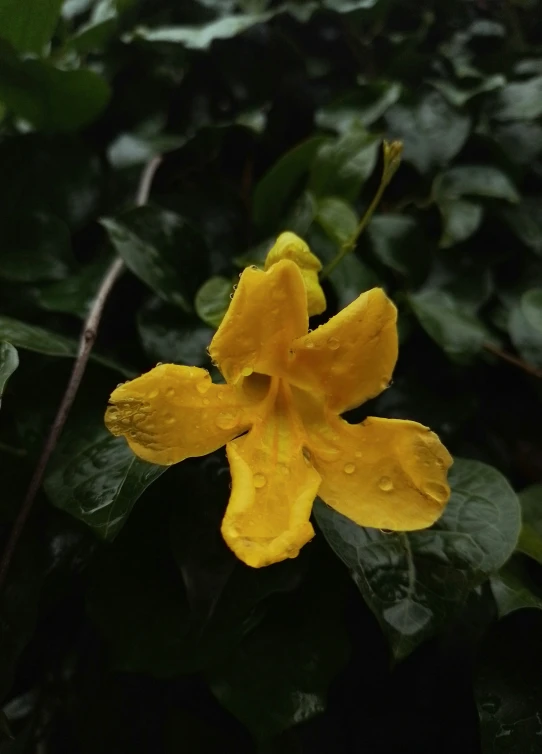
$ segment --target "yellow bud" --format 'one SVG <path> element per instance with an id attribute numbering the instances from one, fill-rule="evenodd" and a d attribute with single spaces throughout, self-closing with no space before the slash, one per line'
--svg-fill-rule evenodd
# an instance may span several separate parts
<path id="1" fill-rule="evenodd" d="M 302 274 L 307 294 L 307 303 L 309 316 L 322 313 L 326 308 L 326 300 L 318 279 L 318 273 L 322 268 L 321 262 L 310 250 L 307 244 L 293 232 L 283 232 L 278 238 L 266 257 L 264 269 L 267 270 L 282 259 L 289 259 L 297 264 Z"/>

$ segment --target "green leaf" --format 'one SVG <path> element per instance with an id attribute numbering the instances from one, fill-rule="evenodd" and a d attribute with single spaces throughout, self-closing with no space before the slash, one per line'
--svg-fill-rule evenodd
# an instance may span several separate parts
<path id="1" fill-rule="evenodd" d="M 77 341 L 37 326 L 28 324 L 5 316 L 0 316 L 0 340 L 7 340 L 20 349 L 32 351 L 50 356 L 73 357 L 77 355 L 79 345 Z M 92 351 L 91 359 L 128 377 L 133 377 L 132 371 L 115 361 Z"/>
<path id="2" fill-rule="evenodd" d="M 345 664 L 348 656 L 347 640 L 341 623 L 340 609 L 333 586 L 322 573 L 320 582 L 315 581 L 276 602 L 261 623 L 247 635 L 240 647 L 207 674 L 212 691 L 223 706 L 243 722 L 257 740 L 264 741 L 297 724 L 305 722 L 325 710 L 328 686 Z"/>
<path id="3" fill-rule="evenodd" d="M 417 222 L 412 216 L 390 213 L 374 215 L 367 229 L 367 233 L 373 253 L 381 263 L 413 282 L 421 282 L 425 277 L 430 261 L 426 245 L 424 245 Z"/>
<path id="4" fill-rule="evenodd" d="M 518 551 L 532 558 L 542 565 L 542 484 L 536 484 L 523 489 L 519 496 L 522 510 L 522 528 L 517 546 Z"/>
<path id="5" fill-rule="evenodd" d="M 495 104 L 491 115 L 499 120 L 533 120 L 542 115 L 542 76 L 536 76 L 526 81 L 511 83 L 504 87 L 495 98 Z"/>
<path id="6" fill-rule="evenodd" d="M 342 134 L 350 130 L 355 123 L 360 123 L 366 127 L 379 120 L 390 107 L 397 102 L 401 94 L 402 88 L 398 82 L 371 82 L 361 86 L 343 96 L 318 112 L 316 116 L 316 124 L 321 127 L 335 130 Z"/>
<path id="7" fill-rule="evenodd" d="M 97 430 L 93 426 L 88 432 L 77 426 L 77 431 L 67 434 L 46 477 L 44 485 L 46 493 L 53 505 L 82 521 L 101 539 L 110 540 L 115 538 L 126 522 L 135 503 L 147 487 L 165 471 L 166 467 L 153 465 L 137 458 L 130 449 L 123 438 L 115 438 L 104 429 Z"/>
<path id="8" fill-rule="evenodd" d="M 0 344 L 0 404 L 8 380 L 18 367 L 19 361 L 17 350 L 9 342 L 3 341 Z"/>
<path id="9" fill-rule="evenodd" d="M 28 121 L 35 127 L 50 131 L 66 132 L 76 130 L 97 118 L 109 101 L 111 92 L 105 80 L 91 70 L 63 70 L 55 68 L 49 63 L 36 60 L 19 61 L 5 45 L 0 44 L 0 101 L 18 116 Z"/>
<path id="10" fill-rule="evenodd" d="M 165 301 L 189 312 L 193 297 L 200 283 L 205 279 L 208 255 L 204 241 L 198 232 L 181 216 L 170 211 L 150 206 L 136 208 L 114 218 L 101 219 L 101 224 L 105 227 L 116 250 L 130 270 Z"/>
<path id="11" fill-rule="evenodd" d="M 416 105 L 397 104 L 388 110 L 385 116 L 389 129 L 389 136 L 402 140 L 404 144 L 403 155 L 404 160 L 411 163 L 422 173 L 426 173 L 433 167 L 444 165 L 459 153 L 467 138 L 471 124 L 470 118 L 449 105 L 439 93 L 432 91 L 425 94 Z"/>
<path id="12" fill-rule="evenodd" d="M 288 204 L 303 178 L 308 172 L 316 154 L 321 145 L 326 142 L 326 137 L 316 136 L 303 142 L 282 156 L 275 164 L 260 180 L 257 184 L 254 192 L 252 208 L 252 217 L 256 226 L 270 232 L 274 231 Z"/>
<path id="13" fill-rule="evenodd" d="M 203 366 L 208 363 L 209 358 L 206 350 L 212 337 L 214 330 L 201 324 L 198 319 L 183 316 L 178 309 L 165 304 L 159 299 L 154 298 L 149 300 L 140 311 L 138 317 L 138 330 L 145 350 L 151 361 L 199 366 Z"/>
<path id="14" fill-rule="evenodd" d="M 521 203 L 515 206 L 503 208 L 502 215 L 505 221 L 522 243 L 537 254 L 542 256 L 542 197 L 523 197 Z"/>
<path id="15" fill-rule="evenodd" d="M 508 176 L 497 168 L 487 165 L 462 165 L 450 169 L 438 175 L 435 179 L 432 192 L 437 204 L 444 199 L 455 200 L 465 196 L 479 196 L 484 198 L 501 199 L 513 203 L 519 202 L 520 198 L 516 189 Z"/>
<path id="16" fill-rule="evenodd" d="M 531 324 L 527 319 L 519 303 L 511 309 L 508 319 L 508 331 L 513 344 L 523 359 L 538 367 L 542 367 L 542 333 Z"/>
<path id="17" fill-rule="evenodd" d="M 373 171 L 377 161 L 380 142 L 379 137 L 369 133 L 359 124 L 353 124 L 349 130 L 336 139 L 327 141 L 320 146 L 313 162 L 309 180 L 309 188 L 314 195 L 319 198 L 334 196 L 339 197 L 348 202 L 353 202 L 357 199 L 363 185 Z"/>
<path id="18" fill-rule="evenodd" d="M 433 79 L 427 81 L 442 94 L 451 105 L 458 108 L 462 108 L 469 100 L 478 95 L 500 89 L 505 85 L 506 81 L 505 77 L 500 74 L 496 74 L 483 79 L 476 85 L 469 87 L 459 87 L 449 81 Z"/>
<path id="19" fill-rule="evenodd" d="M 530 578 L 521 559 L 514 556 L 507 564 L 502 567 L 498 573 L 493 574 L 490 578 L 491 589 L 497 606 L 499 617 L 503 618 L 510 613 L 523 609 L 542 609 L 542 591 Z"/>
<path id="20" fill-rule="evenodd" d="M 359 222 L 359 218 L 350 204 L 340 199 L 333 197 L 325 197 L 318 202 L 316 219 L 327 235 L 332 240 L 340 247 L 350 242 L 356 235 Z"/>
<path id="21" fill-rule="evenodd" d="M 527 622 L 521 614 L 513 615 L 494 625 L 477 648 L 474 682 L 474 692 L 480 720 L 481 754 L 539 754 L 542 729 L 540 718 L 542 706 L 542 690 L 537 656 L 542 628 L 542 615 L 533 612 Z"/>
<path id="22" fill-rule="evenodd" d="M 195 310 L 201 320 L 211 327 L 215 329 L 219 326 L 229 306 L 233 290 L 233 284 L 231 280 L 220 276 L 215 276 L 208 279 L 201 287 L 198 291 L 195 300 Z"/>
<path id="23" fill-rule="evenodd" d="M 443 197 L 438 200 L 439 208 L 442 216 L 443 226 L 439 246 L 442 248 L 450 248 L 456 244 L 466 240 L 477 231 L 481 224 L 483 217 L 483 208 L 479 205 L 463 199 L 450 199 Z"/>
<path id="24" fill-rule="evenodd" d="M 20 215 L 3 229 L 3 247 L 0 262 L 0 277 L 17 282 L 33 282 L 43 280 L 59 280 L 67 275 L 74 262 L 71 252 L 71 241 L 68 227 L 63 221 L 51 215 L 37 213 L 33 215 Z"/>
<path id="25" fill-rule="evenodd" d="M 521 298 L 520 305 L 523 315 L 531 327 L 542 333 L 542 288 L 534 288 L 524 293 Z"/>
<path id="26" fill-rule="evenodd" d="M 0 32 L 2 37 L 8 41 L 20 52 L 41 54 L 44 47 L 50 40 L 58 20 L 63 0 L 0 0 Z"/>
<path id="27" fill-rule="evenodd" d="M 37 300 L 40 306 L 50 311 L 61 312 L 74 315 L 82 319 L 86 317 L 100 285 L 107 270 L 111 263 L 111 256 L 102 256 L 84 267 L 80 271 L 74 272 L 65 279 L 40 288 L 36 293 Z"/>
<path id="28" fill-rule="evenodd" d="M 481 351 L 484 341 L 488 339 L 489 335 L 486 329 L 474 314 L 466 310 L 457 299 L 445 291 L 430 288 L 417 293 L 408 295 L 408 299 L 419 322 L 428 335 L 442 348 L 451 360 L 461 364 L 468 364 Z"/>
<path id="29" fill-rule="evenodd" d="M 442 517 L 431 529 L 406 533 L 386 533 L 360 527 L 319 501 L 314 510 L 319 527 L 332 548 L 347 566 L 367 603 L 376 616 L 391 645 L 395 658 L 404 658 L 424 640 L 438 631 L 459 612 L 470 590 L 503 565 L 513 552 L 520 530 L 520 512 L 517 497 L 505 478 L 495 469 L 477 461 L 456 459 L 449 475 L 452 495 Z"/>

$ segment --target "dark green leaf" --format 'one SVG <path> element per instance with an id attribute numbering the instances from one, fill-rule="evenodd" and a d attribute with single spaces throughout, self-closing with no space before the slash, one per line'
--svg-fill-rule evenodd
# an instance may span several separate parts
<path id="1" fill-rule="evenodd" d="M 285 154 L 263 177 L 256 186 L 253 197 L 252 214 L 255 225 L 270 232 L 274 231 L 290 199 L 297 189 L 303 178 L 308 172 L 318 150 L 327 138 L 320 136 L 316 136 L 300 144 Z"/>
<path id="2" fill-rule="evenodd" d="M 64 222 L 52 215 L 36 214 L 34 215 L 22 215 L 3 229 L 3 247 L 0 262 L 0 276 L 8 280 L 20 282 L 33 282 L 41 280 L 58 280 L 65 277 L 73 264 L 70 235 L 68 228 Z"/>
<path id="3" fill-rule="evenodd" d="M 481 350 L 484 342 L 490 336 L 485 328 L 475 315 L 469 312 L 449 293 L 433 289 L 427 289 L 415 294 L 410 294 L 408 299 L 417 318 L 421 325 L 428 334 L 446 353 L 450 359 L 459 363 L 469 363 Z"/>
<path id="4" fill-rule="evenodd" d="M 522 511 L 522 528 L 517 549 L 521 552 L 537 561 L 542 565 L 542 484 L 535 484 L 523 490 L 519 495 Z"/>
<path id="5" fill-rule="evenodd" d="M 470 127 L 470 118 L 449 105 L 439 93 L 433 91 L 424 95 L 416 106 L 397 104 L 387 111 L 386 117 L 391 137 L 401 139 L 404 143 L 403 158 L 410 162 L 422 173 L 428 172 L 432 167 L 441 166 L 457 155 L 467 139 Z"/>
<path id="6" fill-rule="evenodd" d="M 441 248 L 448 248 L 456 244 L 466 240 L 477 231 L 481 224 L 483 216 L 483 210 L 481 206 L 473 202 L 462 199 L 449 199 L 444 196 L 437 200 L 442 217 L 443 225 L 442 232 L 439 244 Z"/>
<path id="7" fill-rule="evenodd" d="M 110 97 L 110 89 L 106 82 L 97 74 L 89 70 L 63 70 L 55 68 L 49 63 L 36 60 L 19 61 L 8 48 L 1 44 L 0 49 L 0 101 L 9 109 L 38 128 L 63 132 L 73 131 L 94 120 L 106 106 Z"/>
<path id="8" fill-rule="evenodd" d="M 193 297 L 200 283 L 205 279 L 208 254 L 203 239 L 184 218 L 167 210 L 146 206 L 131 210 L 115 218 L 102 219 L 101 223 L 105 227 L 116 250 L 131 271 L 144 282 L 165 301 L 190 311 Z"/>
<path id="9" fill-rule="evenodd" d="M 458 166 L 450 169 L 438 175 L 435 179 L 433 186 L 433 195 L 437 203 L 444 199 L 455 200 L 465 196 L 480 196 L 486 198 L 493 198 L 505 200 L 512 203 L 518 203 L 520 198 L 516 189 L 507 175 L 495 167 L 480 165 L 472 165 L 468 166 Z"/>
<path id="10" fill-rule="evenodd" d="M 147 487 L 165 471 L 166 467 L 153 465 L 137 458 L 122 438 L 115 438 L 104 429 L 92 429 L 85 431 L 78 426 L 79 431 L 69 440 L 64 439 L 62 450 L 57 453 L 45 480 L 45 491 L 53 504 L 86 524 L 102 539 L 111 540 L 115 538 L 127 520 L 135 503 Z"/>
<path id="11" fill-rule="evenodd" d="M 356 236 L 359 220 L 354 210 L 350 204 L 340 199 L 333 197 L 325 197 L 318 202 L 318 206 L 316 219 L 330 239 L 335 242 L 338 246 L 342 246 L 353 240 Z"/>
<path id="12" fill-rule="evenodd" d="M 103 278 L 111 262 L 111 257 L 105 256 L 97 259 L 86 266 L 78 272 L 74 272 L 66 279 L 41 288 L 37 292 L 37 299 L 40 306 L 51 311 L 72 314 L 82 319 L 86 317 Z"/>
<path id="13" fill-rule="evenodd" d="M 319 148 L 313 163 L 309 179 L 309 188 L 316 197 L 321 198 L 331 196 L 336 196 L 353 203 L 357 198 L 364 183 L 373 171 L 376 164 L 380 142 L 379 138 L 367 132 L 360 124 L 354 123 L 348 131 L 334 140 L 323 143 Z"/>
<path id="14" fill-rule="evenodd" d="M 345 634 L 341 623 L 337 597 L 324 575 L 320 582 L 310 584 L 300 590 L 282 598 L 267 615 L 265 620 L 246 637 L 239 648 L 222 663 L 213 668 L 208 675 L 211 689 L 220 702 L 249 728 L 255 738 L 265 740 L 324 711 L 328 686 L 346 662 L 348 652 Z"/>
<path id="15" fill-rule="evenodd" d="M 20 52 L 42 53 L 44 47 L 49 41 L 54 31 L 59 16 L 62 0 L 0 0 L 0 32 L 2 37 L 7 40 Z"/>
<path id="16" fill-rule="evenodd" d="M 477 95 L 500 89 L 505 85 L 506 80 L 501 74 L 497 74 L 489 76 L 473 86 L 467 87 L 466 88 L 457 86 L 449 81 L 435 79 L 427 81 L 442 94 L 450 104 L 456 107 L 461 108 L 471 99 Z"/>
<path id="17" fill-rule="evenodd" d="M 418 225 L 412 216 L 389 213 L 374 215 L 367 229 L 367 233 L 370 240 L 372 251 L 379 261 L 396 272 L 415 282 L 421 282 L 425 276 L 429 262 L 427 250 L 420 233 Z"/>
<path id="18" fill-rule="evenodd" d="M 201 320 L 211 327 L 216 329 L 220 324 L 229 306 L 233 290 L 233 284 L 231 280 L 219 276 L 215 276 L 206 281 L 201 287 L 197 293 L 195 301 L 195 310 Z"/>
<path id="19" fill-rule="evenodd" d="M 528 622 L 522 613 L 510 616 L 494 626 L 478 648 L 474 689 L 480 720 L 481 746 L 482 754 L 539 754 L 542 731 L 540 712 L 542 705 L 542 692 L 537 655 L 542 627 L 542 615 L 530 615 Z"/>
<path id="20" fill-rule="evenodd" d="M 335 130 L 342 134 L 350 130 L 356 122 L 366 127 L 379 120 L 382 116 L 399 98 L 401 94 L 401 85 L 396 82 L 375 82 L 377 83 L 366 84 L 349 93 L 317 113 L 317 124 L 321 127 Z"/>
<path id="21" fill-rule="evenodd" d="M 394 656 L 404 658 L 422 641 L 442 628 L 461 608 L 470 589 L 484 581 L 493 572 L 501 567 L 514 551 L 520 528 L 520 512 L 517 497 L 505 478 L 493 468 L 476 461 L 456 459 L 449 475 L 452 495 L 441 519 L 429 530 L 406 533 L 387 533 L 360 527 L 318 501 L 314 509 L 318 524 L 332 548 L 346 564 L 369 606 L 379 621 L 391 644 Z"/>
<path id="22" fill-rule="evenodd" d="M 144 349 L 152 361 L 168 363 L 174 363 L 197 366 L 204 366 L 208 361 L 207 347 L 213 335 L 213 329 L 202 325 L 197 319 L 184 316 L 177 308 L 171 307 L 158 299 L 152 299 L 139 311 L 138 322 L 138 328 Z"/>
<path id="23" fill-rule="evenodd" d="M 492 115 L 499 120 L 533 120 L 542 114 L 542 76 L 538 76 L 526 81 L 511 83 L 504 87 L 498 94 L 495 99 L 495 105 Z"/>
<path id="24" fill-rule="evenodd" d="M 514 557 L 496 573 L 490 577 L 491 589 L 497 606 L 499 617 L 503 618 L 510 613 L 527 608 L 542 609 L 542 591 L 530 578 L 524 565 L 520 558 Z"/>
<path id="25" fill-rule="evenodd" d="M 523 315 L 531 327 L 542 333 L 542 288 L 535 288 L 525 292 L 521 298 L 520 304 Z"/>
<path id="26" fill-rule="evenodd" d="M 0 402 L 8 380 L 18 367 L 19 361 L 17 350 L 8 342 L 2 341 L 0 344 Z"/>
<path id="27" fill-rule="evenodd" d="M 515 234 L 525 245 L 539 255 L 542 255 L 542 197 L 524 197 L 519 205 L 504 208 L 503 215 L 504 219 Z"/>
<path id="28" fill-rule="evenodd" d="M 510 337 L 515 347 L 523 358 L 527 361 L 538 367 L 542 367 L 542 332 L 532 326 L 523 313 L 522 307 L 518 304 L 512 308 L 508 320 L 508 329 Z"/>

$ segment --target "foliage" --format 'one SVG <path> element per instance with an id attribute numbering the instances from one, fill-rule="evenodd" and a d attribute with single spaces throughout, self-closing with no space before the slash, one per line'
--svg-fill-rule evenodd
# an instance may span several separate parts
<path id="1" fill-rule="evenodd" d="M 3 485 L 0 515 L 5 543 L 72 369 L 80 328 L 110 262 L 119 254 L 127 268 L 109 297 L 88 368 L 11 563 L 0 599 L 0 752 L 258 752 L 455 752 L 527 754 L 541 750 L 540 631 L 542 600 L 542 45 L 542 6 L 539 0 L 151 0 L 0 0 L 0 411 L 0 463 Z M 279 232 L 290 229 L 304 238 L 326 266 L 352 238 L 380 183 L 383 138 L 403 140 L 403 160 L 360 240 L 324 282 L 329 316 L 372 287 L 382 286 L 398 305 L 401 352 L 392 387 L 351 417 L 358 422 L 367 414 L 420 421 L 436 431 L 456 459 L 450 477 L 453 495 L 444 517 L 427 531 L 399 535 L 357 527 L 318 501 L 313 514 L 319 536 L 294 560 L 256 571 L 238 562 L 220 538 L 219 527 L 230 488 L 223 452 L 166 470 L 134 459 L 123 441 L 109 436 L 102 423 L 108 396 L 118 382 L 164 361 L 213 368 L 205 348 L 222 318 L 241 268 L 260 263 Z M 163 155 L 146 207 L 134 207 L 142 166 L 158 153 Z"/>

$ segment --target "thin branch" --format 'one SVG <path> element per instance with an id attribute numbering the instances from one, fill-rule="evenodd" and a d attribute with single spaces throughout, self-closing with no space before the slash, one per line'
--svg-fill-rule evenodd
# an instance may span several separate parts
<path id="1" fill-rule="evenodd" d="M 542 370 L 528 363 L 517 357 L 502 350 L 491 343 L 487 342 L 483 344 L 484 349 L 513 365 L 521 369 L 525 372 L 542 380 Z"/>
<path id="2" fill-rule="evenodd" d="M 11 561 L 20 537 L 31 511 L 37 493 L 40 488 L 48 462 L 60 436 L 82 380 L 97 334 L 104 307 L 114 285 L 124 270 L 124 264 L 121 258 L 116 258 L 111 264 L 102 281 L 81 332 L 79 347 L 71 375 L 56 415 L 45 442 L 17 517 L 14 523 L 0 563 L 0 590 L 3 588 Z M 141 206 L 147 203 L 154 175 L 161 161 L 161 157 L 156 157 L 147 163 L 142 173 L 136 197 L 136 205 Z"/>

